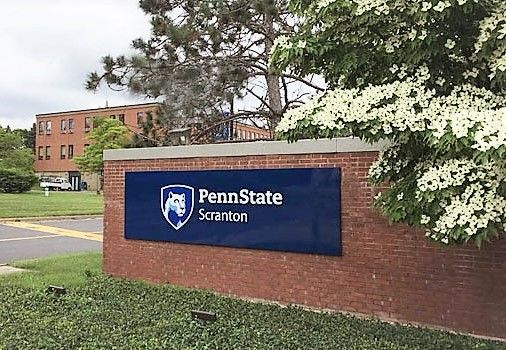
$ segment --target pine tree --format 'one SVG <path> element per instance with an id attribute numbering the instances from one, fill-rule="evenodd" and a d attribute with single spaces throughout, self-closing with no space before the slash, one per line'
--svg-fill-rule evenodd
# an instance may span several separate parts
<path id="1" fill-rule="evenodd" d="M 305 93 L 296 93 L 293 84 L 297 82 L 313 89 L 321 89 L 311 79 L 282 72 L 275 75 L 269 71 L 268 56 L 276 38 L 293 32 L 298 22 L 297 18 L 288 12 L 286 0 L 211 0 L 207 1 L 179 0 L 141 0 L 140 7 L 151 19 L 152 32 L 150 39 L 135 39 L 132 44 L 137 54 L 130 56 L 102 57 L 103 71 L 90 73 L 86 85 L 89 90 L 96 90 L 102 81 L 114 89 L 125 89 L 149 98 L 164 99 L 162 112 L 159 117 L 163 127 L 199 126 L 203 136 L 217 124 L 224 122 L 226 112 L 232 112 L 227 119 L 242 118 L 264 119 L 273 129 L 287 109 L 301 103 L 301 98 Z M 247 94 L 258 102 L 256 106 L 246 110 L 234 110 L 234 100 Z"/>

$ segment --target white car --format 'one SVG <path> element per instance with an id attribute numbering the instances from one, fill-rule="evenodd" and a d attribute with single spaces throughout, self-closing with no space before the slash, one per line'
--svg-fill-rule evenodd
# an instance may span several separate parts
<path id="1" fill-rule="evenodd" d="M 40 182 L 39 186 L 44 189 L 47 188 L 50 190 L 72 190 L 72 186 L 66 178 L 65 178 L 57 177 L 59 178 L 49 179 L 44 179 Z"/>

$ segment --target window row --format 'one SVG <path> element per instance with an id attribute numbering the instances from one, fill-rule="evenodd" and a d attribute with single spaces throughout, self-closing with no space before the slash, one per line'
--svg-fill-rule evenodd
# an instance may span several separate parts
<path id="1" fill-rule="evenodd" d="M 60 119 L 60 133 L 74 133 L 75 125 L 74 119 Z M 38 132 L 40 136 L 44 134 L 49 135 L 52 133 L 52 121 L 38 121 Z M 89 132 L 92 127 L 92 121 L 94 117 L 84 117 L 84 131 Z M 144 112 L 137 112 L 136 117 L 137 126 L 141 127 L 144 122 Z M 113 119 L 118 119 L 121 123 L 125 124 L 125 114 L 119 114 L 117 115 L 113 114 L 109 117 Z"/>
<path id="2" fill-rule="evenodd" d="M 144 122 L 144 112 L 141 111 L 136 113 L 136 122 L 138 127 L 142 126 L 142 125 Z M 117 118 L 115 117 L 117 116 L 113 114 L 109 116 L 111 119 L 118 119 L 121 123 L 125 124 L 125 115 L 123 114 L 118 114 Z"/>
<path id="3" fill-rule="evenodd" d="M 70 145 L 61 145 L 60 148 L 60 159 L 73 159 L 74 155 L 74 145 L 68 144 Z M 51 146 L 39 146 L 38 149 L 38 159 L 41 160 L 50 160 L 51 158 Z M 85 144 L 84 146 L 85 150 L 89 145 L 90 144 Z"/>
<path id="4" fill-rule="evenodd" d="M 263 139 L 267 139 L 268 137 L 267 135 L 253 132 L 240 129 L 238 130 L 236 130 L 236 138 L 240 140 Z"/>
<path id="5" fill-rule="evenodd" d="M 74 119 L 63 119 L 61 120 L 60 121 L 60 132 L 65 134 L 68 130 L 68 133 L 73 133 L 75 128 L 75 124 Z M 38 131 L 39 135 L 45 134 L 49 136 L 52 132 L 52 121 L 39 121 L 38 124 Z"/>

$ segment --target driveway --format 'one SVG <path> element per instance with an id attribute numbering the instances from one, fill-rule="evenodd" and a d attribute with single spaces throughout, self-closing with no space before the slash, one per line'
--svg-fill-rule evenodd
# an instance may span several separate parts
<path id="1" fill-rule="evenodd" d="M 102 251 L 102 232 L 103 222 L 102 218 L 84 218 L 82 219 L 60 220 L 47 220 L 24 222 L 26 221 L 12 222 L 0 222 L 0 264 L 3 264 L 18 260 L 42 257 L 69 253 L 91 251 Z"/>

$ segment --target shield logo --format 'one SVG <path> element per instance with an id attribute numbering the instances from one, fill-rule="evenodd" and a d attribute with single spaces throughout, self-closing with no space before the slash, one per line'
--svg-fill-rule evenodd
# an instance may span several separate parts
<path id="1" fill-rule="evenodd" d="M 160 207 L 163 215 L 167 222 L 176 230 L 178 230 L 185 225 L 190 218 L 194 207 L 194 188 L 186 185 L 178 185 L 170 185 L 161 187 L 161 200 Z"/>

